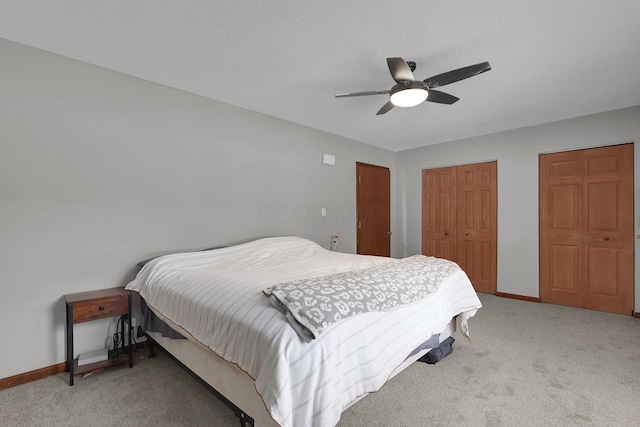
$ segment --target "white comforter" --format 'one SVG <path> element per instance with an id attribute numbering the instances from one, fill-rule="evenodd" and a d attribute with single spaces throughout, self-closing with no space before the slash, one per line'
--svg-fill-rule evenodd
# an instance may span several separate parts
<path id="1" fill-rule="evenodd" d="M 342 321 L 329 328 L 316 340 L 305 344 L 280 312 L 270 304 L 262 289 L 282 282 L 331 274 L 396 262 L 395 259 L 330 252 L 310 241 L 295 237 L 279 237 L 263 239 L 241 245 L 210 251 L 167 255 L 148 262 L 127 288 L 139 292 L 151 307 L 187 331 L 197 340 L 228 361 L 237 365 L 255 379 L 256 387 L 272 417 L 283 427 L 327 427 L 336 425 L 344 408 L 354 399 L 364 394 L 378 390 L 413 349 L 435 334 L 440 333 L 454 316 L 465 312 L 465 319 L 473 315 L 481 305 L 466 275 L 461 271 L 452 274 L 439 289 L 424 300 L 393 311 L 366 313 Z"/>

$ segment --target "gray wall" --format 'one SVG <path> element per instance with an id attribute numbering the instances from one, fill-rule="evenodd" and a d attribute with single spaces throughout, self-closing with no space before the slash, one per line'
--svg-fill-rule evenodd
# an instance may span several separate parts
<path id="1" fill-rule="evenodd" d="M 133 277 L 136 261 L 167 251 L 188 250 L 276 235 L 297 235 L 311 239 L 328 249 L 331 234 L 340 234 L 339 251 L 355 252 L 355 161 L 391 167 L 393 177 L 394 153 L 293 124 L 6 41 L 0 40 L 0 317 L 4 350 L 0 367 L 0 379 L 65 361 L 63 294 L 121 286 Z M 100 349 L 115 330 L 113 320 L 76 325 L 76 353 Z M 323 152 L 336 155 L 336 166 L 321 165 Z M 320 216 L 324 206 L 328 216 Z"/>
<path id="2" fill-rule="evenodd" d="M 535 297 L 539 297 L 538 244 L 538 154 L 640 141 L 640 106 L 572 119 L 526 128 L 404 151 L 396 153 L 396 177 L 399 208 L 395 226 L 396 234 L 396 252 L 400 257 L 421 252 L 421 174 L 423 169 L 498 160 L 498 292 Z M 640 148 L 635 146 L 635 218 L 639 215 L 640 176 L 637 172 L 640 161 Z M 639 267 L 640 257 L 635 253 L 635 311 L 640 311 L 640 284 Z M 640 229 L 636 228 L 636 233 L 640 235 Z"/>

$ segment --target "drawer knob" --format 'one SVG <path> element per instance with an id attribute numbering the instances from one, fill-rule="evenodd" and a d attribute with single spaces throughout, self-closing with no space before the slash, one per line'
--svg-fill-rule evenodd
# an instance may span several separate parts
<path id="1" fill-rule="evenodd" d="M 99 310 L 102 311 L 106 308 L 103 306 L 99 306 Z"/>

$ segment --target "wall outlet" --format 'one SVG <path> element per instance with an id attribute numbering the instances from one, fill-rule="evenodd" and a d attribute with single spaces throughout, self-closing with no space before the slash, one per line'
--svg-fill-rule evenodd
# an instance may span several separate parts
<path id="1" fill-rule="evenodd" d="M 330 246 L 330 250 L 333 251 L 337 251 L 338 246 L 338 242 L 339 236 L 337 235 L 333 235 L 332 237 L 331 235 Z"/>
<path id="2" fill-rule="evenodd" d="M 131 322 L 128 321 L 128 319 L 124 320 L 125 332 L 129 327 L 131 331 L 132 343 L 140 343 L 146 341 L 147 339 L 145 335 L 142 332 L 141 326 L 137 325 L 137 320 L 135 316 L 132 316 Z M 123 339 L 123 344 L 126 345 L 128 337 L 127 339 L 126 335 Z"/>
<path id="3" fill-rule="evenodd" d="M 141 326 L 137 326 L 137 327 L 134 334 L 133 335 L 134 341 L 137 343 L 145 342 L 147 339 L 147 337 L 143 334 Z"/>

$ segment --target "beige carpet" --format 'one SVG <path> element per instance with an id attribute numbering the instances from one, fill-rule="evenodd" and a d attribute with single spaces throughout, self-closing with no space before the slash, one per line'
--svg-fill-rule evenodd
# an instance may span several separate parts
<path id="1" fill-rule="evenodd" d="M 629 317 L 566 307 L 517 301 L 481 294 L 483 307 L 471 322 L 472 343 L 458 336 L 452 354 L 435 365 L 416 363 L 388 383 L 379 391 L 362 400 L 343 414 L 339 427 L 372 426 L 632 426 L 640 425 L 640 320 Z M 62 374 L 0 392 L 0 426 L 240 426 L 232 412 L 164 355 L 148 360 L 145 352 L 137 352 L 133 369 L 114 367 L 86 378 L 77 378 L 75 387 L 68 387 L 68 376 Z"/>

